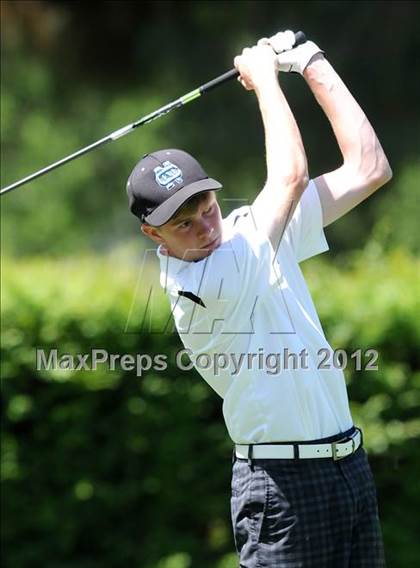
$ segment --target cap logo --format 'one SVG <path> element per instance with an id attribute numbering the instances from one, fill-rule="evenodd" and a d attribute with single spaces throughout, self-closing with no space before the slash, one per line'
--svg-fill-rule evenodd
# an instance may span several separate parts
<path id="1" fill-rule="evenodd" d="M 161 166 L 154 168 L 155 179 L 158 184 L 162 187 L 169 191 L 178 185 L 183 183 L 182 171 L 175 165 L 169 161 L 164 161 Z"/>

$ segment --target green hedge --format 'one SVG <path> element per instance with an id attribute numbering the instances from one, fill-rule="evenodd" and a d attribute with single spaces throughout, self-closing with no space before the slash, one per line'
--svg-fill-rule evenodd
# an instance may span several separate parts
<path id="1" fill-rule="evenodd" d="M 176 334 L 139 332 L 139 322 L 157 266 L 139 272 L 132 264 L 111 259 L 85 258 L 57 262 L 39 259 L 3 262 L 2 311 L 3 442 L 2 457 L 2 541 L 6 565 L 15 568 L 93 568 L 138 566 L 148 568 L 231 568 L 236 567 L 229 510 L 231 444 L 222 421 L 221 401 L 194 372 L 180 372 L 175 365 L 175 354 L 182 346 Z M 365 431 L 365 441 L 376 480 L 389 567 L 414 566 L 417 544 L 419 499 L 418 470 L 420 463 L 419 376 L 416 367 L 420 330 L 416 290 L 419 263 L 399 250 L 385 256 L 373 245 L 346 263 L 332 265 L 323 258 L 308 262 L 304 268 L 326 333 L 334 348 L 344 348 L 348 353 L 369 348 L 379 351 L 379 371 L 355 371 L 353 363 L 345 370 L 354 419 Z M 87 353 L 96 347 L 117 354 L 168 354 L 168 370 L 146 372 L 139 378 L 134 371 L 107 371 L 103 365 L 95 371 L 36 371 L 35 348 L 72 354 Z M 152 332 L 164 326 L 169 314 L 166 302 L 153 311 Z"/>

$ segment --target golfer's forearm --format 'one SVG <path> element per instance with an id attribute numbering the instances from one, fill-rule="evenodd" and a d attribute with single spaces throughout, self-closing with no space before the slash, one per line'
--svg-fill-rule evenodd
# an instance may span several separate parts
<path id="1" fill-rule="evenodd" d="M 285 97 L 275 77 L 272 82 L 264 83 L 263 87 L 256 91 L 265 131 L 265 138 L 267 169 L 267 184 L 279 187 L 284 187 L 301 192 L 306 187 L 308 178 L 306 157 L 299 129 Z"/>
<path id="2" fill-rule="evenodd" d="M 390 177 L 391 171 L 388 161 L 373 128 L 359 105 L 328 61 L 321 54 L 312 61 L 304 72 L 304 77 L 321 107 L 325 113 L 332 127 L 341 151 L 345 165 L 358 175 L 366 179 L 374 179 L 386 177 Z"/>

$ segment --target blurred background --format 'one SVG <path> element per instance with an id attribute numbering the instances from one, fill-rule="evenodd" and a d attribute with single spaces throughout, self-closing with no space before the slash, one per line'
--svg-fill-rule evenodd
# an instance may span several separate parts
<path id="1" fill-rule="evenodd" d="M 175 353 L 183 346 L 175 333 L 147 333 L 139 324 L 150 289 L 157 281 L 157 259 L 139 230 L 138 222 L 128 211 L 124 182 L 142 154 L 164 147 L 179 147 L 197 156 L 209 174 L 225 183 L 221 203 L 225 215 L 243 199 L 252 199 L 264 184 L 265 166 L 262 125 L 254 95 L 233 82 L 123 138 L 1 198 L 2 275 L 2 542 L 4 566 L 15 568 L 92 568 L 137 566 L 147 568 L 232 568 L 237 566 L 229 515 L 231 443 L 224 428 L 220 399 L 195 372 L 181 372 L 175 365 Z M 390 183 L 326 231 L 331 251 L 302 265 L 327 335 L 333 347 L 351 352 L 371 348 L 379 351 L 378 372 L 356 371 L 353 359 L 345 372 L 355 423 L 362 427 L 377 487 L 388 567 L 418 566 L 420 433 L 419 311 L 419 99 L 420 6 L 418 2 L 291 2 L 157 1 L 151 2 L 1 1 L 1 187 L 11 183 L 133 121 L 228 70 L 241 49 L 281 29 L 301 29 L 323 49 L 373 123 L 395 174 Z M 328 123 L 300 76 L 281 76 L 282 83 L 302 132 L 312 178 L 339 165 L 340 155 Z M 103 348 L 112 353 L 168 354 L 168 371 L 147 371 L 139 378 L 134 371 L 36 371 L 36 348 L 74 354 Z M 153 331 L 169 317 L 168 305 L 162 294 L 153 313 Z"/>

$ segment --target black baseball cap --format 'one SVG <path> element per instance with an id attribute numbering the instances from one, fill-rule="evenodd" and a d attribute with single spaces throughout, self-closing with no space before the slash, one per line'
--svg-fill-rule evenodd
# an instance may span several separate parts
<path id="1" fill-rule="evenodd" d="M 185 202 L 193 196 L 201 192 L 221 189 L 222 185 L 216 180 L 209 178 L 197 160 L 187 153 L 178 149 L 166 149 L 144 155 L 135 167 L 128 178 L 127 189 L 130 211 L 142 221 L 154 226 L 160 226 L 169 221 Z"/>

